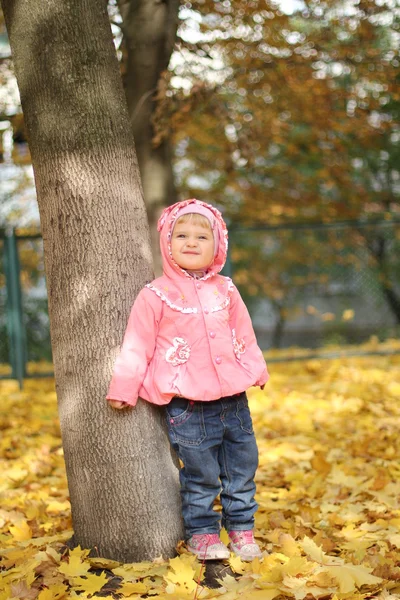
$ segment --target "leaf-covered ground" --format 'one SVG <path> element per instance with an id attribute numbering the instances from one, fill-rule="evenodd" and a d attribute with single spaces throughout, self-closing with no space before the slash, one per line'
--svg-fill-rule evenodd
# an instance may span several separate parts
<path id="1" fill-rule="evenodd" d="M 204 569 L 195 558 L 184 551 L 173 560 L 125 565 L 88 557 L 88 552 L 79 548 L 68 552 L 63 544 L 71 535 L 70 510 L 56 408 L 54 381 L 46 379 L 27 380 L 22 393 L 12 381 L 0 381 L 0 579 L 0 600 L 20 599 L 43 600 L 93 597 L 169 599 L 222 598 L 228 600 L 313 599 L 400 598 L 400 355 L 298 361 L 270 364 L 271 380 L 263 393 L 252 389 L 249 393 L 260 451 L 260 465 L 257 478 L 259 510 L 257 514 L 257 537 L 265 553 L 264 559 L 247 564 L 232 556 L 230 566 L 235 575 L 222 576 L 220 588 L 210 589 L 200 584 Z"/>

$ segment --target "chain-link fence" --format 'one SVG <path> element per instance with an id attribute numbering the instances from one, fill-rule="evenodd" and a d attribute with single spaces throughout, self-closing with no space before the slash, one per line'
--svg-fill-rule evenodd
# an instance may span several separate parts
<path id="1" fill-rule="evenodd" d="M 7 320 L 6 316 L 7 310 L 6 305 L 7 307 L 6 281 L 4 269 L 4 261 L 0 261 L 0 266 L 0 365 L 2 365 L 0 375 L 11 375 L 11 367 L 9 363 L 10 346 L 9 345 L 9 337 L 7 329 Z M 4 239 L 0 239 L 0 255 L 4 257 Z"/>
<path id="2" fill-rule="evenodd" d="M 363 342 L 373 336 L 382 341 L 400 337 L 400 220 L 365 224 L 356 223 L 300 225 L 272 227 L 231 228 L 229 257 L 223 273 L 233 277 L 249 309 L 259 343 L 263 350 L 280 349 L 281 359 L 291 356 L 290 347 L 317 349 L 333 345 L 342 348 Z M 39 372 L 38 364 L 51 362 L 51 351 L 44 270 L 42 241 L 39 235 L 6 235 L 0 235 L 0 251 L 4 258 L 0 274 L 0 376 L 13 376 L 21 381 L 24 376 Z"/>
<path id="3" fill-rule="evenodd" d="M 251 314 L 259 343 L 263 349 L 296 346 L 314 348 L 330 345 L 358 344 L 375 335 L 380 341 L 400 335 L 400 222 L 389 221 L 370 224 L 348 223 L 324 225 L 238 229 L 230 232 L 230 271 L 243 296 Z"/>
<path id="4" fill-rule="evenodd" d="M 32 375 L 50 374 L 48 365 L 51 361 L 51 350 L 46 288 L 43 259 L 43 245 L 40 235 L 17 235 L 12 231 L 7 234 L 2 233 L 0 240 L 3 259 L 0 272 L 0 376 L 5 377 L 11 376 L 21 382 L 24 377 Z M 44 368 L 38 368 L 39 363 L 44 363 Z"/>

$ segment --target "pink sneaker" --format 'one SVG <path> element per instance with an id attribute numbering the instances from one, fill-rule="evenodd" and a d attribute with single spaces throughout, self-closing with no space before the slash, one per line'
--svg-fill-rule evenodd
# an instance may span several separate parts
<path id="1" fill-rule="evenodd" d="M 205 533 L 203 534 L 194 534 L 186 543 L 188 550 L 198 556 L 200 560 L 209 560 L 226 559 L 230 557 L 230 552 L 226 546 L 221 541 L 217 533 L 211 534 Z"/>
<path id="2" fill-rule="evenodd" d="M 229 545 L 230 550 L 240 557 L 244 561 L 252 561 L 253 559 L 262 557 L 262 553 L 258 545 L 255 541 L 252 529 L 243 531 L 230 531 L 229 535 L 231 542 Z"/>

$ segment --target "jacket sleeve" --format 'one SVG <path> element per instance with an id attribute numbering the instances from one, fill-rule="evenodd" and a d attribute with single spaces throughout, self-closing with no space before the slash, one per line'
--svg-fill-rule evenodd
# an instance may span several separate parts
<path id="1" fill-rule="evenodd" d="M 252 359 L 251 362 L 255 368 L 255 381 L 254 385 L 258 386 L 262 386 L 268 381 L 269 377 L 266 364 L 261 350 L 258 345 L 249 313 L 245 304 L 237 288 L 232 283 L 233 287 L 231 294 L 230 309 L 230 315 L 229 320 L 232 333 L 233 343 L 237 342 L 238 346 L 244 343 L 245 352 L 248 352 Z"/>
<path id="2" fill-rule="evenodd" d="M 159 323 L 161 318 L 162 304 L 159 298 L 145 287 L 137 297 L 131 310 L 120 353 L 116 360 L 111 381 L 106 399 L 119 400 L 132 406 L 136 405 L 139 391 L 145 377 L 148 365 L 152 358 L 155 350 Z"/>

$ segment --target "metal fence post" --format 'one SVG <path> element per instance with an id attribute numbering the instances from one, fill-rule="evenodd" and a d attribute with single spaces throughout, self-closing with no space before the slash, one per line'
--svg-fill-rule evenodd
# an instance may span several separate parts
<path id="1" fill-rule="evenodd" d="M 10 357 L 10 361 L 12 369 L 12 377 L 18 380 L 20 389 L 23 387 L 23 380 L 26 373 L 25 356 L 25 334 L 23 325 L 22 306 L 20 279 L 20 267 L 18 254 L 17 241 L 14 230 L 7 231 L 4 241 L 5 270 L 7 297 L 7 326 L 9 339 Z"/>

